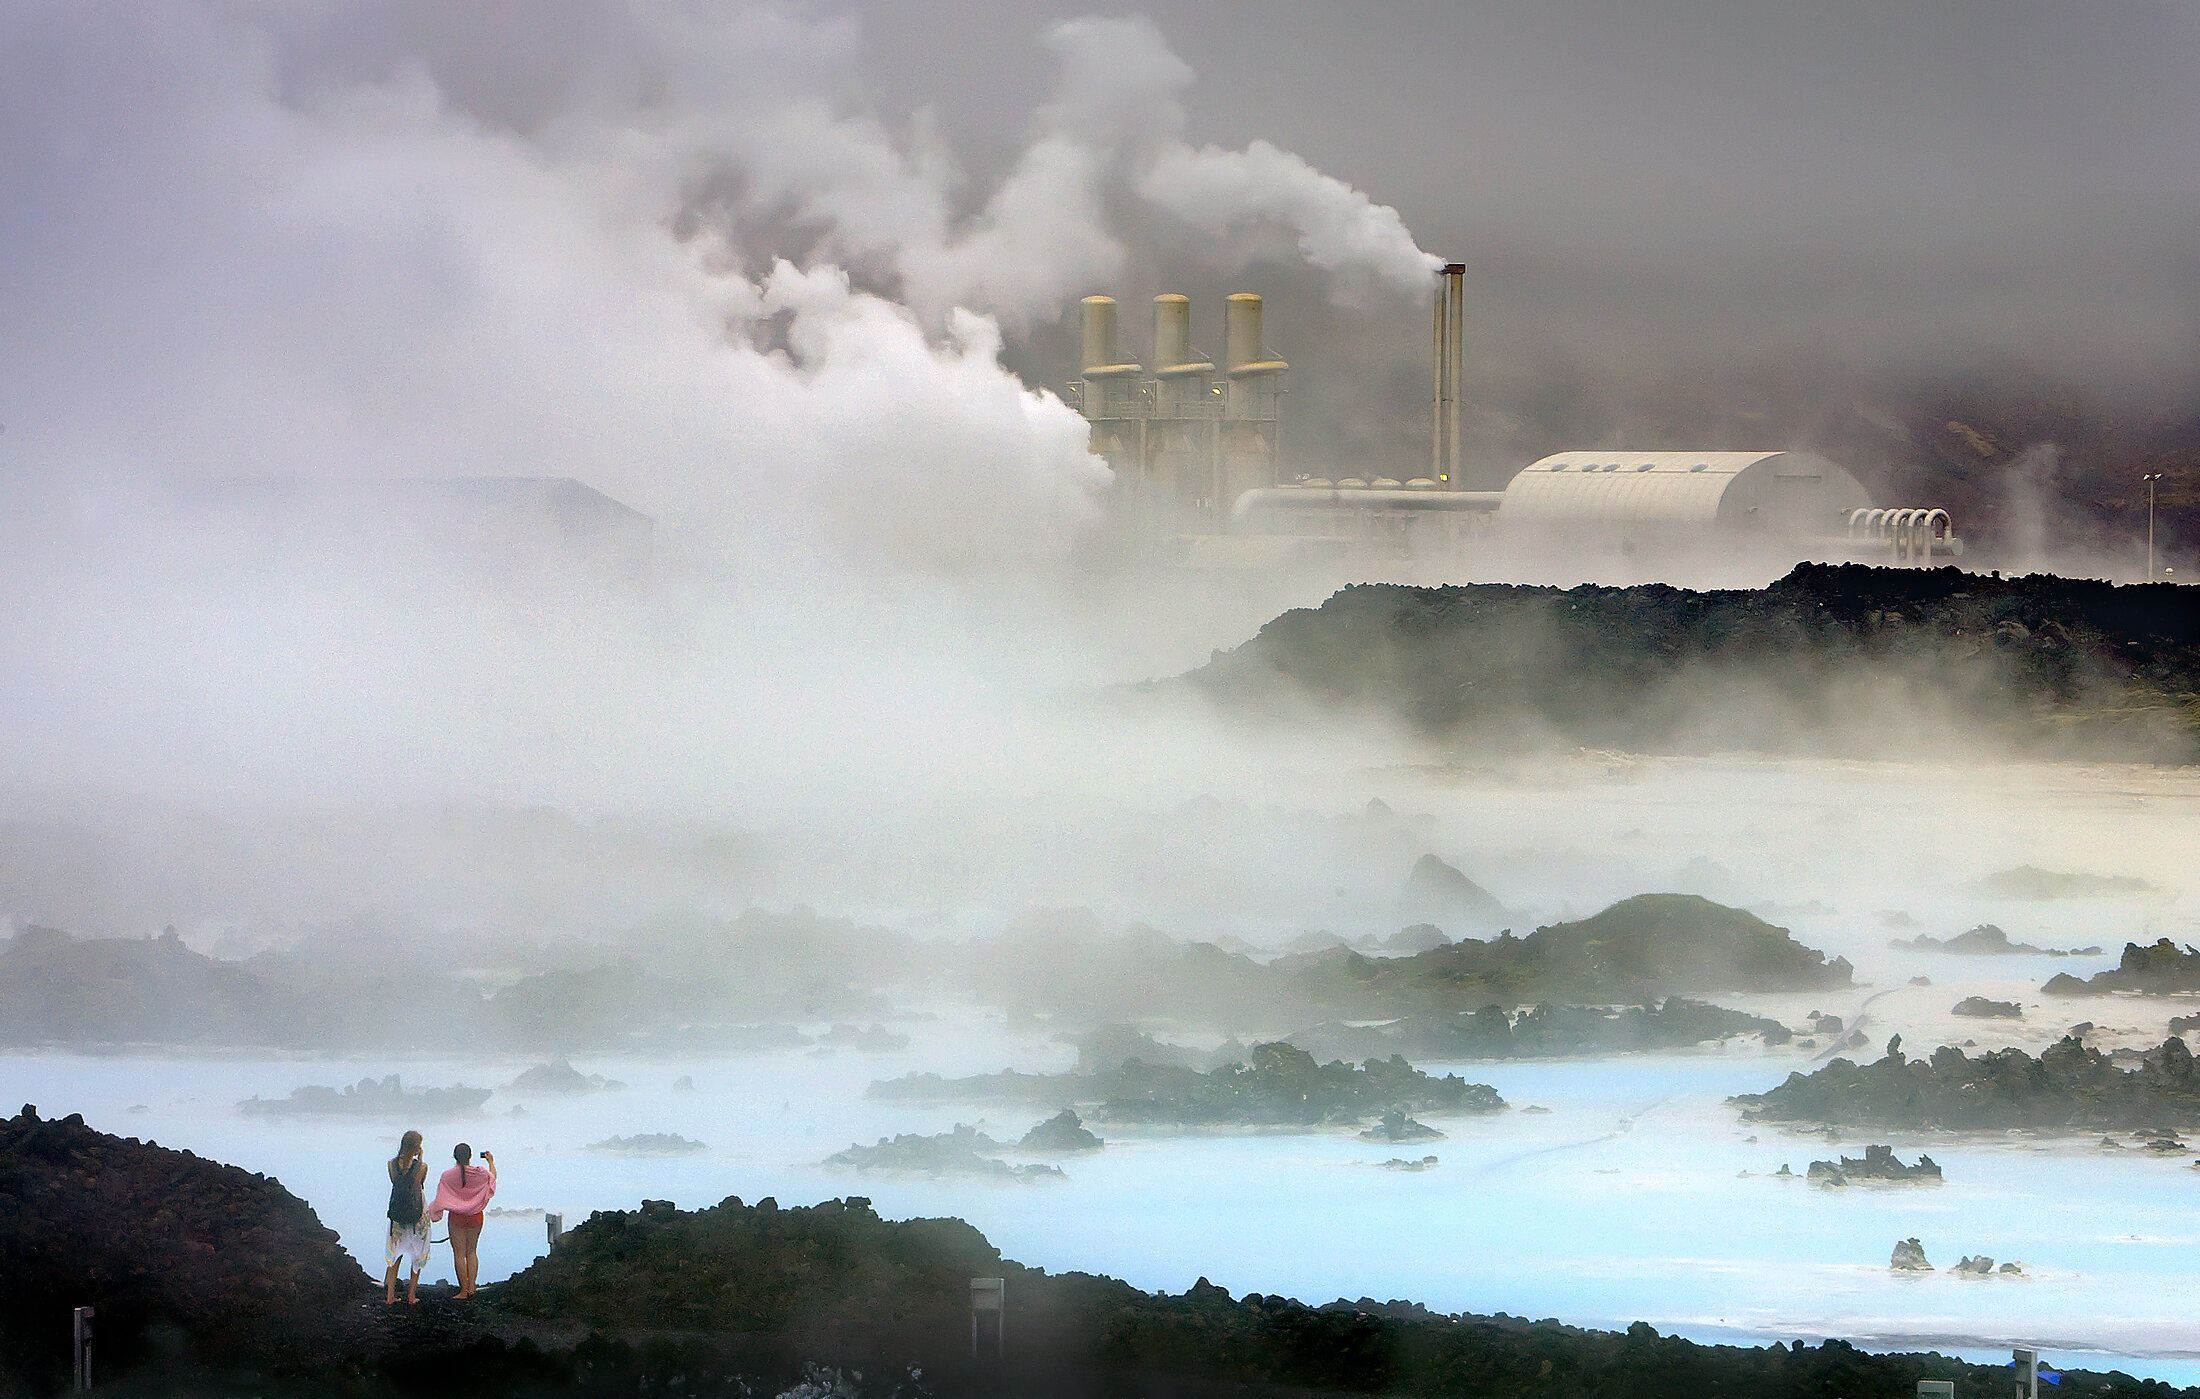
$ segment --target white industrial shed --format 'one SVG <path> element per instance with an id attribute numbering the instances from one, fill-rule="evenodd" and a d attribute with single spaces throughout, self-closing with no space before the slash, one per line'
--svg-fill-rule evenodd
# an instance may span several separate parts
<path id="1" fill-rule="evenodd" d="M 1800 452 L 1623 452 L 1603 450 L 1562 452 L 1542 458 L 1518 473 L 1503 490 L 1497 517 L 1504 527 L 1587 529 L 1672 526 L 1769 533 L 1789 538 L 1830 537 L 1846 534 L 1849 512 L 1871 506 L 1868 492 L 1849 471 L 1822 456 Z"/>

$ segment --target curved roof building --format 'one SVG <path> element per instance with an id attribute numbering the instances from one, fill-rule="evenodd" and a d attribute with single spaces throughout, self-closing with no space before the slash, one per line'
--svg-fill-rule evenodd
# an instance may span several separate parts
<path id="1" fill-rule="evenodd" d="M 1843 533 L 1848 511 L 1871 506 L 1869 494 L 1853 474 L 1824 457 L 1804 452 L 1629 452 L 1601 450 L 1562 452 L 1541 459 L 1516 474 L 1503 491 L 1497 517 L 1507 527 L 1625 528 L 1632 526 L 1688 526 L 1777 533 L 1788 536 L 1831 536 Z"/>

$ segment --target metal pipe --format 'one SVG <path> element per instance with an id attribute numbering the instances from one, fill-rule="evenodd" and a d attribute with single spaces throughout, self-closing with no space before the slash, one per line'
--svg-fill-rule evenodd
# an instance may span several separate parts
<path id="1" fill-rule="evenodd" d="M 1243 492 L 1232 505 L 1229 518 L 1233 526 L 1244 523 L 1257 510 L 1352 511 L 1395 510 L 1425 512 L 1493 512 L 1499 508 L 1505 494 L 1501 491 L 1421 490 L 1398 488 L 1284 486 L 1255 488 Z"/>
<path id="2" fill-rule="evenodd" d="M 1447 356 L 1448 365 L 1445 474 L 1438 479 L 1448 482 L 1455 491 L 1461 487 L 1460 459 L 1461 453 L 1460 397 L 1463 351 L 1463 290 L 1464 264 L 1450 262 L 1444 269 L 1446 283 L 1448 335 Z"/>
<path id="3" fill-rule="evenodd" d="M 1445 389 L 1447 381 L 1447 356 L 1448 348 L 1446 279 L 1441 276 L 1435 285 L 1433 297 L 1432 360 L 1433 367 L 1431 457 L 1430 476 L 1440 483 L 1447 483 L 1445 441 Z"/>

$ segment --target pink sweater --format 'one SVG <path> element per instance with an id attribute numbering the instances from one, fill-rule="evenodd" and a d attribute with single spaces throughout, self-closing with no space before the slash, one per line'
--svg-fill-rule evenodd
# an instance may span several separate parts
<path id="1" fill-rule="evenodd" d="M 431 1220 L 440 1221 L 446 1212 L 481 1213 L 496 1191 L 496 1177 L 494 1171 L 475 1162 L 465 1169 L 465 1183 L 461 1185 L 460 1170 L 456 1165 L 442 1172 L 436 1196 L 427 1208 Z"/>

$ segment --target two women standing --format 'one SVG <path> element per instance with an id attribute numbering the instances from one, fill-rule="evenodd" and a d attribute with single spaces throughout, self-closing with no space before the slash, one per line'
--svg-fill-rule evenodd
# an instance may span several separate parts
<path id="1" fill-rule="evenodd" d="M 422 1139 L 419 1131 L 407 1131 L 401 1139 L 398 1155 L 387 1163 L 391 1187 L 385 1283 L 385 1305 L 395 1305 L 395 1285 L 400 1261 L 410 1261 L 407 1302 L 417 1303 L 417 1283 L 428 1256 L 430 1225 L 448 1214 L 459 1298 L 469 1298 L 475 1294 L 479 1266 L 477 1248 L 487 1203 L 495 1193 L 497 1182 L 493 1153 L 483 1152 L 481 1166 L 471 1165 L 472 1148 L 463 1142 L 453 1149 L 454 1166 L 443 1173 L 433 1202 L 423 1201 L 426 1167 L 421 1159 Z"/>

